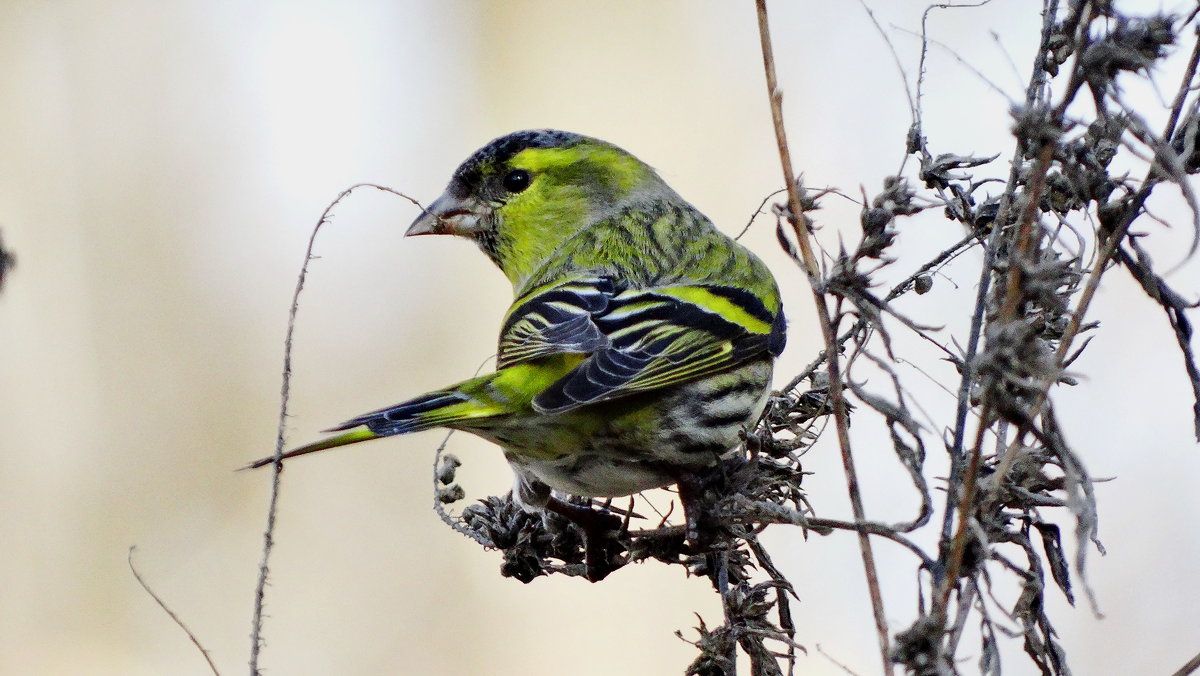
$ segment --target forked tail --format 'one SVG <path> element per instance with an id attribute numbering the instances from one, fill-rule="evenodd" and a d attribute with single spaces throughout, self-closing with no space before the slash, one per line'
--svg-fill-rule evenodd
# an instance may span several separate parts
<path id="1" fill-rule="evenodd" d="M 280 459 L 284 460 L 306 454 L 377 438 L 418 431 L 449 424 L 457 420 L 479 416 L 478 406 L 472 406 L 471 398 L 457 390 L 447 390 L 427 394 L 404 403 L 359 416 L 326 431 L 343 433 L 285 452 Z M 275 462 L 275 455 L 252 462 L 243 469 L 258 468 Z"/>

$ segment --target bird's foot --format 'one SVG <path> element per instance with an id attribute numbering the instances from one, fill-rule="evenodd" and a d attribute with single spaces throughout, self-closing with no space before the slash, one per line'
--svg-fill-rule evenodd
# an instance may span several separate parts
<path id="1" fill-rule="evenodd" d="M 625 564 L 620 558 L 624 548 L 616 537 L 623 524 L 622 520 L 615 515 L 588 507 L 574 504 L 552 497 L 544 508 L 566 519 L 580 528 L 583 534 L 585 561 L 585 577 L 591 582 L 598 582 Z"/>
<path id="2" fill-rule="evenodd" d="M 686 542 L 695 554 L 703 557 L 703 563 L 699 568 L 711 581 L 716 589 L 724 595 L 728 586 L 727 547 L 729 543 L 726 534 L 716 524 L 709 508 L 711 497 L 705 494 L 709 486 L 706 478 L 690 473 L 682 474 L 677 482 L 681 504 L 684 510 L 686 529 Z"/>

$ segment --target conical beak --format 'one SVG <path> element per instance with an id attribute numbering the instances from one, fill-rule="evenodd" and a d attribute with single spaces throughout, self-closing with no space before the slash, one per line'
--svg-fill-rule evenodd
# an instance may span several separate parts
<path id="1" fill-rule="evenodd" d="M 437 199 L 411 224 L 406 232 L 406 236 L 433 234 L 446 234 L 468 236 L 478 228 L 482 210 L 479 201 L 470 197 L 460 199 L 445 193 Z"/>

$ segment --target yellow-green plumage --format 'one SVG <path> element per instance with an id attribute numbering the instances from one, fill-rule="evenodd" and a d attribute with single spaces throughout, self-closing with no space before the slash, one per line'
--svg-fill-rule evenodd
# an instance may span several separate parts
<path id="1" fill-rule="evenodd" d="M 514 133 L 491 142 L 458 167 L 445 193 L 411 227 L 408 234 L 453 234 L 473 239 L 511 280 L 515 298 L 501 329 L 496 372 L 351 420 L 335 429 L 343 434 L 288 452 L 288 457 L 364 440 L 436 427 L 459 428 L 500 444 L 517 476 L 515 497 L 530 508 L 545 504 L 552 489 L 584 496 L 619 496 L 673 483 L 684 473 L 712 464 L 738 443 L 740 431 L 754 423 L 766 400 L 774 357 L 784 348 L 784 320 L 775 281 L 757 257 L 724 235 L 639 160 L 609 143 L 571 133 L 545 130 Z"/>

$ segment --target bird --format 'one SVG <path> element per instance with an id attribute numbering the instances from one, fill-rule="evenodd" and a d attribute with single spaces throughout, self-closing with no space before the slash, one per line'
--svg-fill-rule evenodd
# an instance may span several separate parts
<path id="1" fill-rule="evenodd" d="M 513 500 L 527 511 L 548 510 L 566 517 L 584 530 L 590 580 L 608 573 L 595 542 L 613 524 L 595 510 L 568 502 L 561 496 L 618 497 L 679 483 L 736 450 L 743 433 L 757 422 L 768 400 L 774 360 L 785 349 L 786 323 L 778 286 L 766 265 L 675 192 L 653 168 L 614 144 L 576 133 L 541 128 L 511 133 L 486 143 L 455 170 L 445 191 L 414 220 L 405 235 L 451 235 L 472 240 L 511 282 L 515 297 L 500 327 L 495 371 L 349 420 L 327 431 L 332 436 L 250 464 L 253 468 L 344 445 L 439 427 L 469 432 L 500 446 L 514 474 Z"/>

